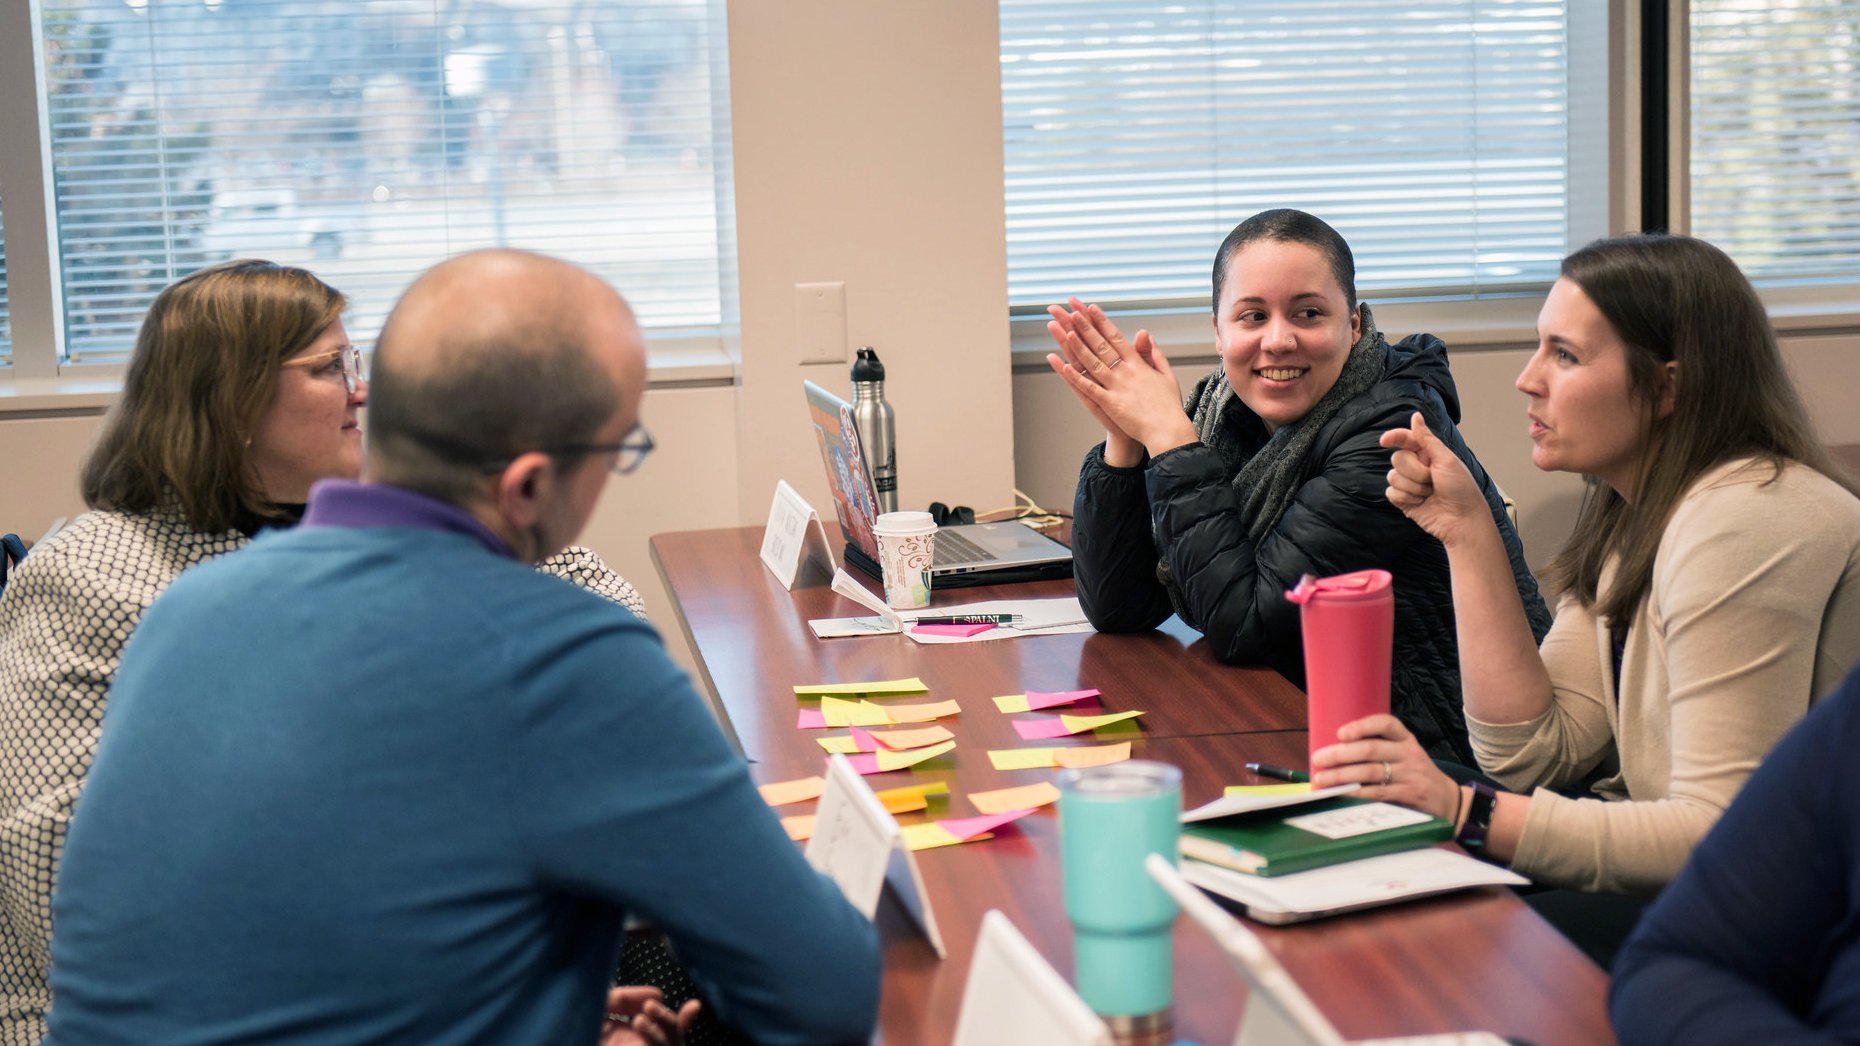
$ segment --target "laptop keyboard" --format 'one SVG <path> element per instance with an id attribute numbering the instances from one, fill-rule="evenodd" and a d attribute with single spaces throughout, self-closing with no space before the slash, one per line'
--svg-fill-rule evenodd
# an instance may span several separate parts
<path id="1" fill-rule="evenodd" d="M 938 566 L 994 561 L 996 557 L 965 537 L 953 531 L 946 530 L 937 532 L 933 548 L 933 565 Z"/>

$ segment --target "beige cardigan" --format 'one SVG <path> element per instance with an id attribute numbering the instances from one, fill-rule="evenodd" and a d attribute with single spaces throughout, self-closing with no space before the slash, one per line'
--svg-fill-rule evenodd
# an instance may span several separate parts
<path id="1" fill-rule="evenodd" d="M 1774 479 L 1769 465 L 1742 459 L 1703 475 L 1676 507 L 1658 550 L 1648 599 L 1627 632 L 1617 705 L 1609 630 L 1592 610 L 1565 596 L 1540 650 L 1553 685 L 1553 706 L 1527 723 L 1498 725 L 1467 719 L 1475 753 L 1484 771 L 1514 790 L 1536 789 L 1512 866 L 1540 883 L 1588 890 L 1647 893 L 1669 881 L 1768 751 L 1815 700 L 1831 691 L 1860 657 L 1860 502 L 1825 476 L 1796 464 Z M 1619 757 L 1619 772 L 1595 786 L 1604 799 L 1572 799 L 1546 789 L 1573 785 L 1612 754 Z"/>

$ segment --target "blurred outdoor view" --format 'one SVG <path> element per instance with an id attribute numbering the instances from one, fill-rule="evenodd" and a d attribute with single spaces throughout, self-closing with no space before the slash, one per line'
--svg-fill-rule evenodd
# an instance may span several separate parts
<path id="1" fill-rule="evenodd" d="M 262 257 L 309 268 L 352 298 L 348 327 L 357 341 L 372 340 L 388 305 L 418 271 L 454 252 L 507 244 L 559 254 L 595 268 L 624 291 L 649 328 L 714 328 L 719 322 L 717 135 L 725 99 L 714 89 L 710 13 L 698 0 L 42 0 L 68 351 L 72 359 L 116 356 L 128 348 L 146 305 L 163 285 L 207 263 L 234 257 Z"/>

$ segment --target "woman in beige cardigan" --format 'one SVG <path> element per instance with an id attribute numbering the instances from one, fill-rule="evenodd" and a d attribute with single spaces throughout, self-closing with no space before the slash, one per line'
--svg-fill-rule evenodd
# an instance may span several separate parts
<path id="1" fill-rule="evenodd" d="M 1539 316 L 1539 346 L 1516 383 L 1527 396 L 1534 463 L 1541 469 L 1584 473 L 1592 482 L 1573 536 L 1547 573 L 1560 598 L 1553 627 L 1540 648 L 1533 644 L 1498 537 L 1466 470 L 1420 421 L 1383 436 L 1396 450 L 1386 496 L 1448 548 L 1467 722 L 1484 780 L 1456 781 L 1425 756 L 1396 720 L 1378 715 L 1351 724 L 1313 758 L 1314 784 L 1361 783 L 1364 797 L 1394 801 L 1454 821 L 1461 844 L 1555 888 L 1532 902 L 1605 963 L 1649 896 L 1669 881 L 1773 744 L 1860 659 L 1860 502 L 1821 448 L 1781 360 L 1773 330 L 1754 289 L 1722 251 L 1688 236 L 1640 235 L 1597 241 L 1567 258 Z"/>

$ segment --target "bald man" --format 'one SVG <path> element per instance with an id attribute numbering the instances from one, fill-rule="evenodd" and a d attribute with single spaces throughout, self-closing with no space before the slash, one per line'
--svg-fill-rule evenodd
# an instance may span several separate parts
<path id="1" fill-rule="evenodd" d="M 317 485 L 301 526 L 185 574 L 151 607 L 124 655 L 96 759 L 69 836 L 54 904 L 52 1043 L 596 1043 L 624 916 L 636 913 L 664 929 L 719 1016 L 759 1043 L 864 1041 L 875 1023 L 880 961 L 874 927 L 800 857 L 655 633 L 621 607 L 527 568 L 576 537 L 613 472 L 627 472 L 651 446 L 639 419 L 646 364 L 639 329 L 624 301 L 589 272 L 537 255 L 503 251 L 463 255 L 422 275 L 392 312 L 375 355 L 366 479 Z"/>

